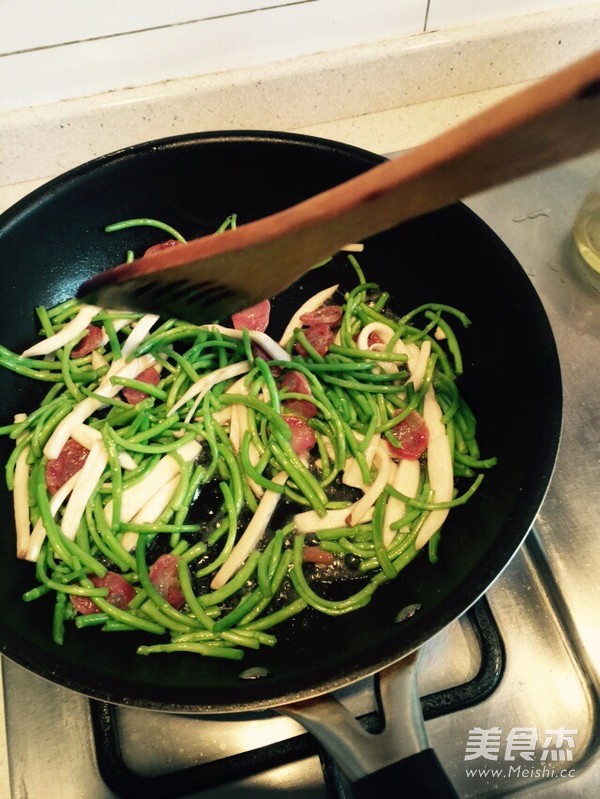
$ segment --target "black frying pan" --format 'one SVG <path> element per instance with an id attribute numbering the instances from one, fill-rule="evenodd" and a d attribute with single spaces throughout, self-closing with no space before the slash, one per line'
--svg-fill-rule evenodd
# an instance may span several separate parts
<path id="1" fill-rule="evenodd" d="M 93 629 L 70 632 L 63 647 L 51 641 L 51 602 L 22 603 L 20 597 L 33 583 L 33 565 L 16 561 L 11 498 L 3 487 L 0 496 L 4 533 L 0 539 L 0 649 L 5 655 L 39 675 L 87 695 L 111 702 L 176 712 L 210 713 L 275 707 L 297 699 L 322 694 L 376 672 L 413 651 L 465 611 L 485 592 L 521 545 L 543 500 L 557 452 L 561 415 L 561 382 L 555 343 L 545 312 L 525 272 L 495 234 L 461 203 L 372 238 L 359 258 L 366 275 L 391 293 L 398 313 L 430 300 L 459 306 L 473 322 L 460 336 L 466 368 L 459 387 L 479 419 L 479 440 L 484 456 L 496 455 L 499 461 L 468 505 L 453 510 L 445 526 L 436 567 L 423 554 L 359 612 L 333 619 L 309 612 L 279 629 L 276 648 L 247 653 L 243 665 L 187 655 L 142 658 L 134 653 L 143 636 L 103 635 Z M 160 232 L 143 228 L 107 235 L 103 226 L 127 217 L 148 216 L 167 221 L 189 238 L 212 231 L 233 211 L 241 223 L 275 212 L 355 175 L 383 160 L 377 155 L 335 142 L 285 134 L 234 132 L 183 136 L 133 147 L 83 165 L 34 192 L 0 217 L 1 343 L 20 352 L 35 336 L 34 306 L 55 304 L 75 294 L 79 284 L 96 272 L 120 263 L 127 248 L 139 252 L 162 238 Z M 353 287 L 352 275 L 342 258 L 332 266 L 312 272 L 275 301 L 271 330 L 277 334 L 303 298 L 334 282 Z M 12 413 L 36 407 L 36 386 L 4 370 L 0 375 L 0 425 L 12 420 Z M 253 665 L 265 666 L 272 676 L 258 681 L 240 681 L 239 672 Z M 423 607 L 412 619 L 395 625 L 397 611 L 414 602 Z M 11 446 L 2 438 L 0 456 L 4 463 Z"/>

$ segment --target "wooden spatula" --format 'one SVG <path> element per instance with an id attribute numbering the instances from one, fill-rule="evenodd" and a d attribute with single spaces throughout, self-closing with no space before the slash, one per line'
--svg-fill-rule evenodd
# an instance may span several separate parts
<path id="1" fill-rule="evenodd" d="M 82 285 L 78 295 L 86 301 L 109 308 L 148 311 L 200 323 L 218 320 L 282 291 L 314 265 L 332 255 L 349 242 L 359 242 L 404 221 L 460 200 L 470 195 L 593 150 L 600 145 L 600 51 L 597 51 L 428 141 L 352 179 L 285 210 L 218 235 L 210 235 L 137 259 L 99 274 Z"/>

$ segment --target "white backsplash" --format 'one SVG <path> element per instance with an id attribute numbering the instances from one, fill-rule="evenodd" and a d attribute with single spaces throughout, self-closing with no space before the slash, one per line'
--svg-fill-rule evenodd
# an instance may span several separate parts
<path id="1" fill-rule="evenodd" d="M 157 0 L 136 0 L 124 3 L 117 0 L 60 0 L 51 4 L 43 0 L 3 0 L 0 6 L 0 60 L 0 111 L 167 80 L 226 71 L 420 32 L 424 29 L 427 0 L 347 0 L 199 0 L 182 0 L 166 4 Z"/>
<path id="2" fill-rule="evenodd" d="M 178 0 L 174 4 L 157 0 L 54 0 L 2 0 L 0 7 L 0 112 L 165 81 L 224 72 L 398 38 L 413 39 L 424 33 L 478 22 L 510 18 L 547 10 L 565 9 L 584 4 L 581 0 L 500 0 L 494 3 L 477 0 L 347 0 Z"/>
<path id="3" fill-rule="evenodd" d="M 487 2 L 480 0 L 429 0 L 429 7 L 427 19 L 427 30 L 434 30 L 451 27 L 468 25 L 469 23 L 503 19 L 536 13 L 588 4 L 590 0 L 498 0 L 498 2 Z"/>
<path id="4" fill-rule="evenodd" d="M 238 68 L 225 69 L 173 80 L 149 82 L 148 72 L 140 69 L 138 84 L 131 80 L 131 87 L 87 93 L 59 102 L 41 101 L 29 105 L 20 94 L 22 105 L 0 113 L 0 205 L 6 207 L 46 180 L 94 157 L 144 141 L 197 131 L 243 129 L 289 130 L 335 139 L 383 153 L 409 148 L 435 135 L 529 83 L 597 49 L 600 41 L 600 1 L 592 4 L 406 36 L 401 36 Z M 82 87 L 88 75 L 69 66 L 68 60 L 62 65 L 71 90 L 79 79 Z M 40 64 L 39 92 L 58 90 L 49 79 L 50 69 Z M 124 34 L 99 42 L 119 46 L 119 56 L 128 57 L 123 42 L 138 34 Z M 66 46 L 32 51 L 31 57 L 59 56 Z M 13 81 L 31 89 L 23 74 L 13 74 Z M 160 68 L 151 50 L 150 68 Z M 0 74 L 9 59 L 0 57 Z M 81 42 L 83 48 L 96 43 Z"/>

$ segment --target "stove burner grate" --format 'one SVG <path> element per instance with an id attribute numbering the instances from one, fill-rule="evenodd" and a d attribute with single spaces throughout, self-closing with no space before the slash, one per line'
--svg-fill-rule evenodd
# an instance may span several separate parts
<path id="1" fill-rule="evenodd" d="M 126 765 L 121 749 L 117 706 L 90 699 L 92 725 L 99 772 L 107 787 L 123 799 L 133 799 L 143 795 L 147 799 L 178 799 L 264 772 L 270 769 L 316 755 L 320 758 L 327 790 L 333 799 L 345 799 L 347 794 L 344 779 L 335 763 L 312 736 L 307 733 L 241 753 L 197 765 L 172 773 L 149 776 L 138 774 Z M 476 676 L 464 684 L 430 694 L 420 698 L 425 721 L 472 706 L 487 698 L 495 689 L 501 678 L 505 661 L 504 646 L 486 598 L 482 597 L 466 614 L 473 628 L 481 652 L 481 666 Z M 374 711 L 358 717 L 366 730 L 375 733 L 381 728 L 379 714 Z"/>

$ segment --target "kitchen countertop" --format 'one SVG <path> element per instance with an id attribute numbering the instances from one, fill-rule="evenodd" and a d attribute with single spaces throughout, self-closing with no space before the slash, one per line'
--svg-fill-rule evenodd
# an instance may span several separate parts
<path id="1" fill-rule="evenodd" d="M 0 212 L 51 177 L 100 155 L 152 139 L 198 131 L 252 129 L 293 131 L 333 139 L 383 154 L 404 150 L 437 134 L 543 76 L 595 50 L 600 40 L 600 1 L 582 6 L 413 35 L 252 67 L 169 81 L 0 113 Z"/>

